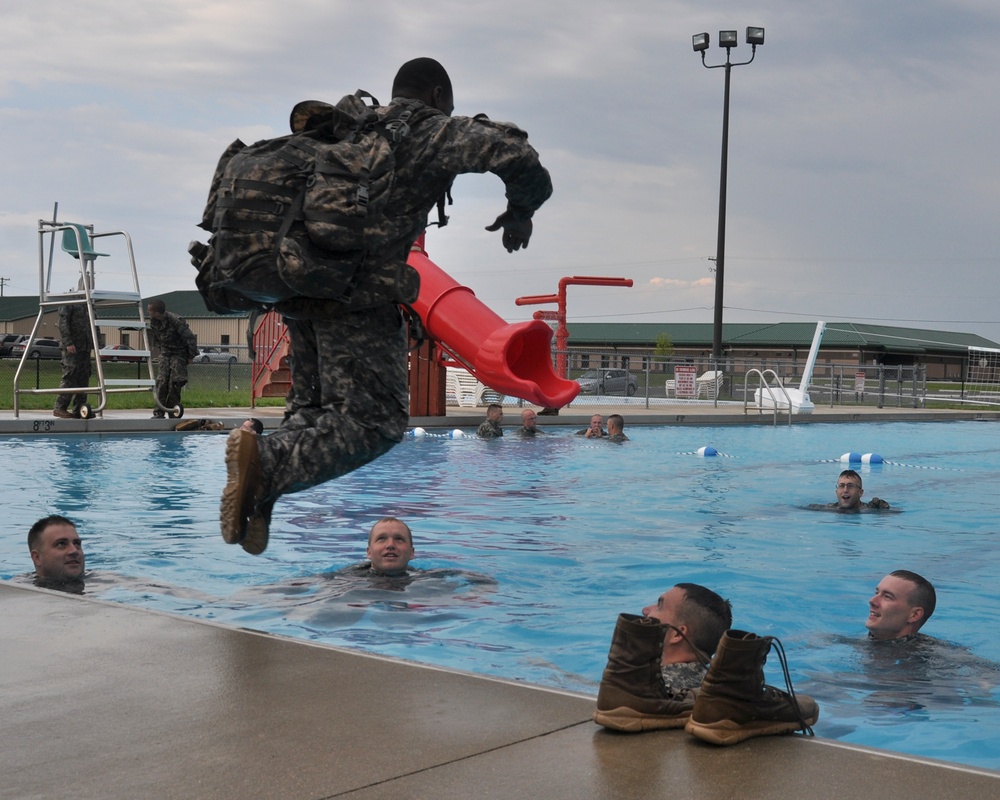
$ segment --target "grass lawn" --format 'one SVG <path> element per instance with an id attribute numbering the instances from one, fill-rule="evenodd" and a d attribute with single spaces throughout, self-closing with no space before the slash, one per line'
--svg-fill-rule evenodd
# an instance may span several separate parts
<path id="1" fill-rule="evenodd" d="M 187 408 L 249 407 L 251 403 L 250 386 L 251 365 L 247 364 L 189 364 L 189 381 L 182 393 L 182 404 Z M 48 394 L 30 394 L 25 391 L 37 388 L 57 388 L 61 378 L 61 366 L 58 360 L 32 360 L 25 365 L 20 382 L 20 408 L 27 410 L 52 408 L 56 395 Z M 153 409 L 152 389 L 143 389 L 132 392 L 108 395 L 107 409 Z M 0 410 L 13 410 L 14 378 L 19 363 L 19 359 L 0 359 Z M 148 379 L 148 371 L 144 363 L 104 362 L 102 366 L 106 380 L 139 378 Z M 259 398 L 256 406 L 284 406 L 284 398 Z M 96 405 L 101 398 L 96 391 L 87 397 L 91 405 Z M 96 369 L 91 378 L 91 386 L 96 385 Z"/>

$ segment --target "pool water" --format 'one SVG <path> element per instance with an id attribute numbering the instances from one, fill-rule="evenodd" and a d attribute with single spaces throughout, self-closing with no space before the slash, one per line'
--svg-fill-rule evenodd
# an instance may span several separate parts
<path id="1" fill-rule="evenodd" d="M 595 695 L 618 612 L 637 612 L 677 581 L 700 582 L 733 601 L 735 627 L 782 638 L 797 690 L 820 700 L 819 736 L 1000 770 L 1000 659 L 996 483 L 1000 470 L 1000 425 L 994 422 L 828 424 L 746 427 L 629 427 L 630 442 L 620 445 L 584 439 L 556 426 L 538 439 L 409 438 L 383 458 L 342 479 L 284 499 L 276 506 L 269 549 L 258 558 L 223 543 L 217 529 L 218 500 L 224 481 L 223 434 L 0 437 L 6 533 L 0 540 L 0 577 L 10 578 L 31 570 L 24 537 L 33 520 L 52 512 L 75 519 L 84 540 L 89 570 L 112 580 L 88 588 L 100 598 L 437 665 Z M 938 590 L 938 609 L 922 631 L 940 640 L 927 651 L 907 658 L 865 640 L 867 601 L 881 576 L 901 567 L 929 577 Z M 429 573 L 388 587 L 323 575 L 363 559 L 368 527 L 386 514 L 402 517 L 415 529 L 416 565 Z M 878 453 L 892 463 L 859 466 L 868 500 L 877 494 L 903 513 L 836 514 L 807 509 L 808 504 L 832 502 L 842 453 Z M 782 685 L 775 655 L 766 667 L 769 683 Z M 716 447 L 717 458 L 698 457 L 701 446 Z"/>

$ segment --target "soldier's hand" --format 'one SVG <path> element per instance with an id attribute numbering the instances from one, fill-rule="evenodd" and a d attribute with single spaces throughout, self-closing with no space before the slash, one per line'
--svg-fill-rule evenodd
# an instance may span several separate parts
<path id="1" fill-rule="evenodd" d="M 509 253 L 527 247 L 533 231 L 533 226 L 530 219 L 522 220 L 516 220 L 510 211 L 507 211 L 497 217 L 492 225 L 486 226 L 485 230 L 492 232 L 503 228 L 502 244 Z"/>

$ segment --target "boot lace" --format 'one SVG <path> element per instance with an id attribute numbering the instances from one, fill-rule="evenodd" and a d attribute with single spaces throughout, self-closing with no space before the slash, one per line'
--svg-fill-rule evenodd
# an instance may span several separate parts
<path id="1" fill-rule="evenodd" d="M 794 710 L 800 724 L 800 729 L 806 736 L 815 736 L 814 732 L 811 727 L 806 723 L 793 688 L 785 653 L 782 643 L 778 638 L 769 636 L 767 638 L 771 648 L 777 652 L 787 688 L 787 694 L 791 701 Z M 780 692 L 780 690 L 766 686 L 764 690 L 769 690 L 773 692 Z"/>

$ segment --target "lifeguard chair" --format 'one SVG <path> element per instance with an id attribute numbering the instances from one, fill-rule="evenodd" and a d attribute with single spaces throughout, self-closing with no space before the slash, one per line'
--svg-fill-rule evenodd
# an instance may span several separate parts
<path id="1" fill-rule="evenodd" d="M 155 384 L 148 333 L 131 239 L 125 230 L 96 232 L 93 225 L 55 221 L 57 206 L 51 221 L 39 220 L 37 230 L 39 251 L 39 310 L 28 342 L 33 342 L 41 327 L 46 313 L 66 305 L 85 304 L 89 316 L 97 382 L 97 386 L 24 389 L 20 387 L 21 376 L 29 359 L 30 348 L 26 348 L 14 376 L 14 416 L 19 417 L 21 394 L 98 394 L 100 399 L 95 407 L 86 402 L 79 409 L 80 417 L 86 419 L 104 410 L 110 393 L 151 392 L 155 406 L 174 418 L 182 416 L 184 407 L 162 408 L 153 391 Z M 129 358 L 139 362 L 136 378 L 107 378 L 102 360 L 100 329 L 137 331 L 141 344 L 139 349 L 129 350 Z M 124 242 L 130 277 L 125 287 L 117 290 L 97 289 L 95 277 L 97 259 L 111 256 L 95 249 L 95 241 L 113 243 L 117 237 Z M 58 267 L 54 266 L 55 241 L 61 242 L 61 250 L 75 260 L 75 264 L 62 259 Z M 60 280 L 75 283 L 76 289 L 57 291 L 52 288 Z"/>

